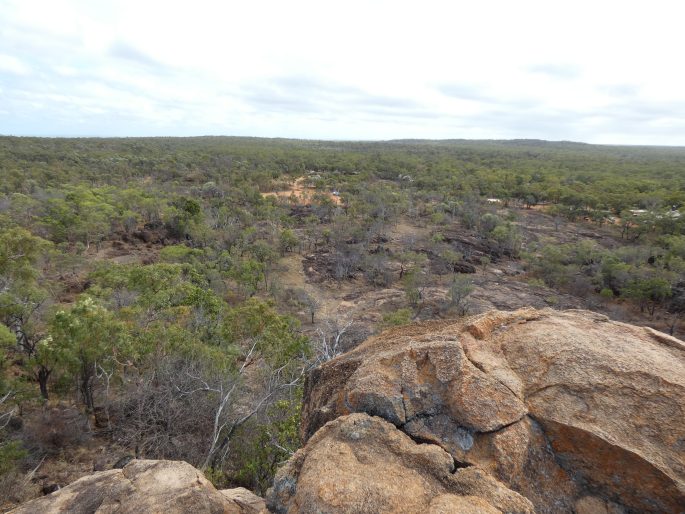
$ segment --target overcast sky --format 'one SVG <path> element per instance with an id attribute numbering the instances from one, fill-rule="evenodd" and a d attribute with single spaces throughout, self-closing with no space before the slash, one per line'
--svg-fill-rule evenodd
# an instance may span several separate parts
<path id="1" fill-rule="evenodd" d="M 332 139 L 449 138 L 535 138 L 600 143 L 685 145 L 685 28 L 685 1 L 430 1 L 318 1 L 96 0 L 0 0 L 0 134 L 61 136 L 240 135 Z"/>

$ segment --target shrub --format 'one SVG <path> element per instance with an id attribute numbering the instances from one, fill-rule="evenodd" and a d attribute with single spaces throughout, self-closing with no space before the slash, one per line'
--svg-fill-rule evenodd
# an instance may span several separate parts
<path id="1" fill-rule="evenodd" d="M 412 318 L 412 310 L 408 308 L 402 308 L 392 312 L 384 314 L 382 319 L 381 326 L 382 328 L 386 328 L 396 326 L 401 326 L 406 325 L 410 323 Z"/>

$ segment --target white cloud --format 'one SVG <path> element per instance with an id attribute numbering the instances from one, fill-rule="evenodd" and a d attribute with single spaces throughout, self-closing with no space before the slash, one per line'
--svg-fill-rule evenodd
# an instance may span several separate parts
<path id="1" fill-rule="evenodd" d="M 608 0 L 601 2 L 492 1 L 483 2 L 354 0 L 336 3 L 310 0 L 182 1 L 5 0 L 0 5 L 0 101 L 6 113 L 0 119 L 0 133 L 52 135 L 165 135 L 224 134 L 345 139 L 411 137 L 458 138 L 462 137 L 567 139 L 608 143 L 685 144 L 685 72 L 679 64 L 682 44 L 680 25 L 685 9 L 678 1 L 637 2 Z"/>
<path id="2" fill-rule="evenodd" d="M 29 75 L 31 71 L 29 67 L 24 63 L 20 60 L 15 57 L 7 55 L 0 54 L 0 73 L 4 73 L 23 76 Z"/>

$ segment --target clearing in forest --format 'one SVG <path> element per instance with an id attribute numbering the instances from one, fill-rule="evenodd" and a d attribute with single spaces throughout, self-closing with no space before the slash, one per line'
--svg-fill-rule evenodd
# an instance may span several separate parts
<path id="1" fill-rule="evenodd" d="M 334 192 L 329 192 L 317 191 L 315 187 L 306 182 L 307 178 L 303 176 L 298 178 L 285 190 L 263 193 L 262 194 L 263 197 L 273 197 L 289 199 L 293 199 L 294 203 L 305 205 L 310 205 L 313 201 L 316 194 L 328 197 L 335 205 L 341 205 L 342 201 L 339 195 Z"/>

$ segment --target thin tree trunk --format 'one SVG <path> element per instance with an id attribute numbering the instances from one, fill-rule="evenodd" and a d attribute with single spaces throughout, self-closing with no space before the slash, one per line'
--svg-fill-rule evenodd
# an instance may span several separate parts
<path id="1" fill-rule="evenodd" d="M 39 385 L 41 395 L 45 400 L 49 400 L 48 386 L 47 388 L 48 381 L 51 371 L 41 366 L 36 375 Z"/>

